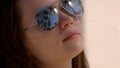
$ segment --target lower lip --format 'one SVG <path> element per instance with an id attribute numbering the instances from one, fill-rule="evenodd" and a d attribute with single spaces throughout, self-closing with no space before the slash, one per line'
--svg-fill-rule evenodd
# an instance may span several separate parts
<path id="1" fill-rule="evenodd" d="M 62 41 L 67 41 L 78 37 L 80 35 L 78 34 L 74 34 L 70 36 L 66 39 Z"/>

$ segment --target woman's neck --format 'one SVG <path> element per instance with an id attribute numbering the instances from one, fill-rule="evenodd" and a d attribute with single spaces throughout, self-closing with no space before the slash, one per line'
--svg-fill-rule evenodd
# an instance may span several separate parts
<path id="1" fill-rule="evenodd" d="M 67 61 L 65 62 L 60 62 L 62 63 L 58 62 L 52 63 L 42 65 L 42 66 L 39 67 L 42 68 L 72 68 L 72 61 Z"/>

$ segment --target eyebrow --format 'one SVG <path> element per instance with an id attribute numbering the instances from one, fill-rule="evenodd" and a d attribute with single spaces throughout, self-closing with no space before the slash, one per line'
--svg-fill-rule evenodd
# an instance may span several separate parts
<path id="1" fill-rule="evenodd" d="M 45 7 L 56 3 L 56 2 L 60 2 L 62 0 L 42 0 L 41 3 L 42 3 L 39 9 L 41 9 Z"/>
<path id="2" fill-rule="evenodd" d="M 48 4 L 47 6 L 56 4 L 57 3 L 61 1 L 62 0 L 56 0 L 53 2 Z"/>

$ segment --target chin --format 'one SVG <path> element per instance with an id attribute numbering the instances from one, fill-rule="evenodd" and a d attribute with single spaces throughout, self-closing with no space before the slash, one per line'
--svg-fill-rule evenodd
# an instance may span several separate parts
<path id="1" fill-rule="evenodd" d="M 80 38 L 75 38 L 77 39 L 73 39 L 68 41 L 64 43 L 64 47 L 66 48 L 68 54 L 71 55 L 72 58 L 76 56 L 82 52 L 84 48 L 82 39 Z"/>

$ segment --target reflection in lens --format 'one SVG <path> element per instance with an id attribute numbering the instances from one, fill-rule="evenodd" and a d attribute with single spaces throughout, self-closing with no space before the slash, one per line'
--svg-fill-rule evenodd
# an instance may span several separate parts
<path id="1" fill-rule="evenodd" d="M 62 5 L 65 9 L 66 10 L 70 13 L 73 14 L 80 16 L 83 14 L 83 8 L 80 0 L 62 0 Z"/>
<path id="2" fill-rule="evenodd" d="M 55 27 L 58 23 L 59 17 L 58 16 L 58 12 L 56 8 L 52 6 L 48 6 L 44 8 L 39 11 L 36 16 L 37 24 L 38 22 L 39 27 L 45 31 L 48 31 L 54 29 L 52 28 L 56 28 Z"/>

